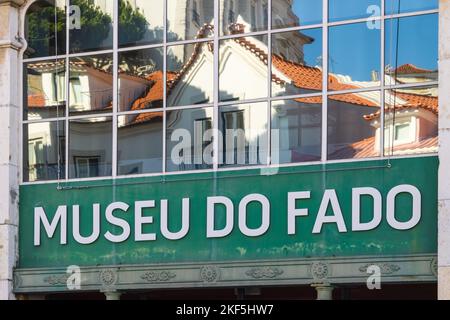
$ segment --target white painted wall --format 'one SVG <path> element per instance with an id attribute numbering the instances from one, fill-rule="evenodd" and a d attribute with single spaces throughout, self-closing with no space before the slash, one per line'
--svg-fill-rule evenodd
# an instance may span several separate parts
<path id="1" fill-rule="evenodd" d="M 439 141 L 440 145 L 439 156 L 440 160 L 439 179 L 439 188 L 438 197 L 439 201 L 438 236 L 438 295 L 439 299 L 450 300 L 450 93 L 450 0 L 440 0 L 440 9 L 439 62 Z"/>
<path id="2" fill-rule="evenodd" d="M 19 98 L 20 94 L 19 90 L 21 81 L 20 76 L 19 51 L 22 45 L 16 41 L 15 37 L 18 33 L 19 21 L 19 11 L 16 6 L 25 3 L 21 0 L 8 1 L 0 0 L 0 87 L 0 208 L 0 299 L 15 299 L 12 293 L 13 285 L 13 268 L 17 262 L 18 215 L 19 153 L 20 138 L 19 140 L 20 108 L 21 103 Z"/>

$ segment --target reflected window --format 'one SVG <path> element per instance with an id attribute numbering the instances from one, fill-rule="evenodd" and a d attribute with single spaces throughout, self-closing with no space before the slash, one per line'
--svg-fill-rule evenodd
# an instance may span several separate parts
<path id="1" fill-rule="evenodd" d="M 271 134 L 271 154 L 272 164 L 297 163 L 302 162 L 319 161 L 321 157 L 322 115 L 322 97 L 318 96 L 317 97 L 301 98 L 290 100 L 272 101 L 271 119 L 272 123 Z"/>
<path id="2" fill-rule="evenodd" d="M 109 117 L 103 118 L 90 118 L 70 120 L 69 129 L 69 178 L 86 178 L 108 176 L 112 175 L 112 118 Z"/>
<path id="3" fill-rule="evenodd" d="M 99 55 L 84 57 L 70 58 L 69 83 L 69 88 L 70 104 L 69 109 L 71 114 L 86 114 L 93 113 L 112 112 L 113 91 L 112 54 Z"/>
<path id="4" fill-rule="evenodd" d="M 125 115 L 118 117 L 118 142 L 117 146 L 118 164 L 118 175 L 126 175 L 162 172 L 163 132 L 163 112 L 155 112 L 153 113 L 145 113 Z"/>
<path id="5" fill-rule="evenodd" d="M 167 135 L 166 139 L 167 149 L 167 170 L 170 172 L 196 170 L 211 169 L 213 165 L 213 131 L 208 129 L 212 128 L 213 118 L 213 108 L 202 108 L 200 109 L 194 109 L 176 110 L 167 112 Z"/>
<path id="6" fill-rule="evenodd" d="M 384 118 L 385 126 L 384 130 L 385 140 L 385 155 L 400 155 L 438 152 L 438 88 L 434 86 L 431 87 L 405 88 L 385 91 L 385 107 Z M 367 115 L 367 119 L 373 122 L 379 122 L 380 113 Z"/>
<path id="7" fill-rule="evenodd" d="M 25 58 L 32 58 L 50 56 L 65 54 L 66 50 L 66 25 L 65 0 L 47 0 L 45 1 L 37 1 L 31 5 L 27 12 L 25 19 L 25 36 L 28 45 L 24 55 Z"/>
<path id="8" fill-rule="evenodd" d="M 438 9 L 439 5 L 439 0 L 386 0 L 385 7 L 386 14 L 396 14 L 412 12 L 417 11 L 421 11 Z"/>
<path id="9" fill-rule="evenodd" d="M 390 85 L 422 82 L 437 81 L 438 77 L 438 14 L 432 14 L 394 19 L 389 19 L 385 21 L 385 28 L 386 32 L 385 41 L 385 63 L 386 83 Z"/>
<path id="10" fill-rule="evenodd" d="M 369 92 L 363 92 L 335 95 L 328 96 L 328 159 L 333 160 L 359 158 L 370 158 L 380 156 L 380 131 L 381 121 L 370 121 L 370 115 L 380 113 L 380 91 L 371 91 Z"/>
<path id="11" fill-rule="evenodd" d="M 194 44 L 174 46 L 169 47 L 167 53 L 167 106 L 182 106 L 212 103 L 213 99 L 213 69 L 214 65 L 213 42 L 199 42 Z"/>
<path id="12" fill-rule="evenodd" d="M 322 6 L 322 1 L 314 0 L 295 0 L 291 1 L 281 0 L 272 0 L 272 26 L 274 29 L 301 26 L 315 24 L 322 24 L 322 15 L 323 11 Z"/>
<path id="13" fill-rule="evenodd" d="M 100 50 L 112 49 L 113 43 L 113 10 L 114 2 L 110 0 L 71 0 L 70 3 L 72 12 L 70 13 L 71 17 L 71 25 L 69 33 L 69 37 L 70 53 L 75 53 Z"/>
<path id="14" fill-rule="evenodd" d="M 119 0 L 119 46 L 122 47 L 160 43 L 162 43 L 164 35 L 163 23 L 164 1 L 162 0 L 154 0 L 150 1 L 146 0 Z"/>
<path id="15" fill-rule="evenodd" d="M 133 111 L 146 109 L 163 108 L 163 48 L 153 48 L 144 50 L 120 52 L 119 57 L 119 111 Z"/>
<path id="16" fill-rule="evenodd" d="M 219 62 L 219 93 L 220 101 L 230 101 L 251 99 L 265 97 L 268 95 L 267 80 L 268 76 L 267 59 L 267 36 L 255 36 L 253 37 L 243 37 L 224 40 L 220 42 Z"/>
<path id="17" fill-rule="evenodd" d="M 167 0 L 167 41 L 173 41 L 190 40 L 198 38 L 212 37 L 213 33 L 214 19 L 214 1 L 208 0 Z"/>
<path id="18" fill-rule="evenodd" d="M 35 120 L 48 118 L 65 117 L 66 95 L 65 90 L 66 68 L 65 60 L 49 60 L 47 61 L 39 61 L 24 64 L 24 120 Z"/>
<path id="19" fill-rule="evenodd" d="M 354 89 L 362 87 L 372 87 L 380 85 L 380 30 L 367 28 L 366 23 L 353 24 L 336 26 L 329 29 L 329 56 L 328 60 L 329 76 L 329 90 L 345 90 Z"/>
<path id="20" fill-rule="evenodd" d="M 224 0 L 221 4 L 220 23 L 221 31 L 221 35 L 226 35 L 240 33 L 246 33 L 250 32 L 263 31 L 268 29 L 268 0 Z"/>
<path id="21" fill-rule="evenodd" d="M 57 180 L 65 178 L 65 148 L 66 143 L 65 134 L 65 121 L 50 122 L 32 123 L 24 125 L 23 129 L 23 158 L 24 164 L 23 178 L 24 182 L 30 182 L 48 180 Z"/>
<path id="22" fill-rule="evenodd" d="M 268 152 L 268 116 L 267 103 L 252 103 L 254 104 L 237 105 L 222 107 L 220 109 L 219 129 L 220 133 L 220 140 L 219 159 L 221 167 L 231 167 L 267 164 Z"/>
<path id="23" fill-rule="evenodd" d="M 273 34 L 272 39 L 272 96 L 278 96 L 302 94 L 317 92 L 322 90 L 323 73 L 322 72 L 322 29 L 312 29 L 308 30 L 304 30 Z"/>
<path id="24" fill-rule="evenodd" d="M 381 0 L 329 0 L 329 21 L 331 22 L 343 20 L 347 20 L 364 18 L 369 17 L 377 17 L 381 15 Z"/>

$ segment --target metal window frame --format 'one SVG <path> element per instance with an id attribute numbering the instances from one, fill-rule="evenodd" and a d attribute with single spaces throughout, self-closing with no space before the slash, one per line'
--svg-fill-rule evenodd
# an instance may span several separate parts
<path id="1" fill-rule="evenodd" d="M 111 49 L 76 53 L 70 53 L 70 25 L 66 22 L 66 54 L 33 58 L 21 58 L 22 70 L 25 63 L 45 61 L 59 59 L 66 61 L 66 108 L 64 116 L 58 118 L 30 119 L 24 120 L 22 108 L 20 137 L 23 137 L 24 125 L 38 123 L 61 121 L 65 122 L 66 145 L 65 152 L 65 178 L 60 180 L 24 182 L 22 167 L 20 180 L 22 185 L 37 184 L 58 183 L 58 189 L 61 182 L 95 181 L 109 179 L 120 179 L 138 177 L 150 177 L 159 176 L 164 180 L 165 175 L 174 175 L 223 171 L 233 171 L 282 167 L 304 166 L 318 164 L 371 161 L 372 160 L 389 160 L 393 158 L 407 158 L 435 156 L 435 153 L 429 154 L 393 156 L 383 154 L 384 147 L 380 148 L 380 155 L 372 158 L 356 159 L 328 160 L 328 97 L 333 95 L 374 91 L 380 91 L 381 117 L 381 126 L 384 127 L 384 115 L 385 91 L 404 88 L 427 87 L 437 86 L 439 81 L 433 81 L 410 84 L 386 84 L 383 75 L 380 80 L 380 86 L 348 90 L 334 91 L 328 91 L 328 33 L 330 27 L 366 22 L 369 18 L 361 18 L 330 22 L 328 15 L 328 0 L 322 0 L 322 23 L 282 28 L 272 28 L 272 0 L 268 0 L 268 25 L 266 30 L 233 35 L 220 35 L 220 1 L 214 0 L 214 32 L 212 37 L 174 41 L 168 41 L 167 34 L 168 0 L 163 1 L 163 23 L 164 31 L 162 43 L 135 46 L 119 47 L 119 11 L 118 0 L 114 0 L 113 9 L 113 45 Z M 163 48 L 163 84 L 167 81 L 167 53 L 170 46 L 191 44 L 212 41 L 214 45 L 213 86 L 213 103 L 194 105 L 187 105 L 172 107 L 167 107 L 167 87 L 163 85 L 163 107 L 159 108 L 134 111 L 120 111 L 118 95 L 119 91 L 118 74 L 118 53 L 157 48 Z M 322 91 L 315 93 L 272 97 L 272 83 L 271 79 L 272 67 L 272 35 L 285 32 L 313 29 L 322 28 L 322 44 L 323 68 Z M 307 97 L 322 97 L 322 106 L 321 161 L 281 164 L 273 164 L 271 158 L 272 151 L 271 134 L 272 123 L 271 119 L 272 101 L 287 100 Z M 219 102 L 219 47 L 222 40 L 256 36 L 268 36 L 268 61 L 267 92 L 268 96 L 255 99 Z M 223 168 L 219 167 L 219 108 L 223 106 L 249 104 L 266 102 L 268 121 L 267 125 L 268 143 L 267 164 L 263 165 Z M 174 110 L 196 109 L 207 107 L 213 107 L 214 150 L 213 169 L 195 170 L 167 172 L 167 112 Z M 117 143 L 118 117 L 124 115 L 147 113 L 163 112 L 163 142 L 162 172 L 147 174 L 125 175 L 118 175 Z M 70 120 L 83 119 L 97 117 L 113 117 L 112 148 L 112 176 L 77 179 L 70 179 L 70 147 Z M 98 114 L 94 113 L 86 115 L 70 115 L 70 59 L 76 57 L 85 57 L 100 54 L 113 54 L 113 108 L 112 112 Z M 381 35 L 380 70 L 383 74 L 386 60 L 385 53 L 385 24 L 386 20 L 434 14 L 439 14 L 439 9 L 418 11 L 395 14 L 386 14 L 385 5 L 385 0 L 381 0 L 381 15 L 369 19 L 381 22 L 380 31 Z M 66 18 L 68 22 L 70 15 L 70 0 L 65 0 L 66 6 Z M 385 139 L 384 130 L 380 130 L 380 145 L 384 146 Z M 21 147 L 21 165 L 23 166 L 23 151 Z M 22 95 L 27 94 L 21 89 Z"/>

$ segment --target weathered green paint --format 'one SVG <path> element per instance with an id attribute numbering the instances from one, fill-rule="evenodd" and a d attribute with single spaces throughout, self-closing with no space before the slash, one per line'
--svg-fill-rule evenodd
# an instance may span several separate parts
<path id="1" fill-rule="evenodd" d="M 74 264 L 84 266 L 189 262 L 271 260 L 317 257 L 337 257 L 367 255 L 395 255 L 437 253 L 437 157 L 424 157 L 392 160 L 390 168 L 385 160 L 282 168 L 278 174 L 262 176 L 258 170 L 168 176 L 70 183 L 64 186 L 66 190 L 58 190 L 57 184 L 23 185 L 20 190 L 20 257 L 19 268 L 62 267 Z M 128 220 L 133 230 L 134 222 L 132 204 L 139 200 L 156 200 L 157 207 L 145 213 L 154 216 L 154 224 L 144 228 L 144 232 L 157 232 L 158 240 L 154 242 L 135 242 L 132 235 L 125 243 L 112 244 L 102 237 L 92 245 L 78 245 L 72 237 L 71 211 L 69 206 L 68 225 L 68 245 L 59 245 L 59 231 L 51 241 L 43 235 L 41 247 L 33 247 L 33 213 L 35 207 L 43 206 L 51 219 L 59 205 L 80 205 L 82 226 L 82 234 L 87 235 L 92 232 L 92 203 L 101 203 L 103 214 L 107 205 L 115 201 L 122 201 L 131 205 L 130 213 L 115 214 Z M 266 234 L 257 238 L 249 238 L 239 232 L 235 217 L 235 229 L 231 235 L 222 239 L 206 239 L 206 197 L 215 195 L 226 196 L 234 201 L 236 217 L 238 202 L 245 196 L 252 193 L 264 194 L 271 201 L 271 226 Z M 400 184 L 410 184 L 418 187 L 422 194 L 422 220 L 414 229 L 406 231 L 394 231 L 387 223 L 384 215 L 387 191 Z M 383 222 L 376 230 L 365 232 L 351 232 L 351 190 L 356 187 L 375 187 L 383 194 Z M 349 233 L 339 233 L 335 225 L 325 225 L 321 234 L 313 235 L 312 231 L 315 219 L 325 189 L 336 189 Z M 181 199 L 185 197 L 191 198 L 190 217 L 190 231 L 186 238 L 178 241 L 167 241 L 159 235 L 159 199 L 168 199 L 171 230 L 177 231 L 181 218 Z M 311 191 L 311 199 L 302 201 L 301 206 L 309 209 L 309 216 L 297 218 L 297 236 L 287 236 L 287 192 Z M 397 218 L 401 220 L 409 218 L 410 206 L 407 197 L 399 196 Z M 259 220 L 253 217 L 257 205 L 249 205 L 250 226 L 257 226 Z M 102 234 L 108 231 L 115 231 L 102 219 Z M 362 201 L 362 209 L 370 207 L 370 201 Z"/>

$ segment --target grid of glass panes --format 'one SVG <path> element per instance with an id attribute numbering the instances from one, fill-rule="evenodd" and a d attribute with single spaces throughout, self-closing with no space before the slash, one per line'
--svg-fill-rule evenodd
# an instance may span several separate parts
<path id="1" fill-rule="evenodd" d="M 302 164 L 329 161 L 397 156 L 437 152 L 437 65 L 438 1 L 434 0 L 215 0 L 54 0 L 54 6 L 47 1 L 37 1 L 29 8 L 26 21 L 27 50 L 24 57 L 23 160 L 23 182 L 123 176 L 223 169 L 238 167 Z"/>

